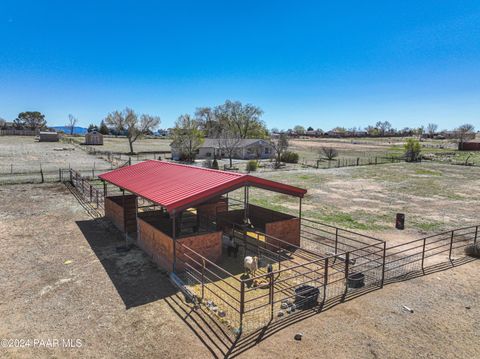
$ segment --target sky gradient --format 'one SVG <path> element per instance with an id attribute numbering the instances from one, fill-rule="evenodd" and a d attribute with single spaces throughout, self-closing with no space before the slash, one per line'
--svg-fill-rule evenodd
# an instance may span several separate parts
<path id="1" fill-rule="evenodd" d="M 109 112 L 129 106 L 138 112 L 159 115 L 162 120 L 161 128 L 171 127 L 178 115 L 194 112 L 196 107 L 217 105 L 228 99 L 259 105 L 265 112 L 263 118 L 269 128 L 289 129 L 298 124 L 327 130 L 336 126 L 361 127 L 388 119 L 396 128 L 415 127 L 432 122 L 439 124 L 440 129 L 471 123 L 480 130 L 480 1 L 351 1 L 331 2 L 309 1 L 172 1 L 163 3 L 151 1 L 4 1 L 0 1 L 0 117 L 12 121 L 20 111 L 37 110 L 45 114 L 49 125 L 65 125 L 69 113 L 75 115 L 83 126 L 100 121 Z"/>

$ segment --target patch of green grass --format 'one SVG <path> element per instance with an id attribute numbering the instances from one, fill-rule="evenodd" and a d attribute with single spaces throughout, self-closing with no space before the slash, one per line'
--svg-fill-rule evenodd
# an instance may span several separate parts
<path id="1" fill-rule="evenodd" d="M 425 169 L 418 169 L 414 171 L 416 172 L 414 173 L 421 175 L 441 176 L 442 176 L 442 173 L 438 171 L 429 170 Z"/>
<path id="2" fill-rule="evenodd" d="M 371 230 L 374 225 L 373 223 L 364 223 L 357 220 L 353 218 L 351 214 L 338 212 L 339 213 L 325 214 L 319 216 L 319 220 L 322 222 L 335 225 L 339 227 L 361 230 Z"/>

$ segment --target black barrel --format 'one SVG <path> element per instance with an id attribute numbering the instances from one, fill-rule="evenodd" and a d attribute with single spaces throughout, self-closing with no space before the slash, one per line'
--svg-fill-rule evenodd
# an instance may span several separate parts
<path id="1" fill-rule="evenodd" d="M 397 213 L 396 216 L 396 229 L 402 230 L 404 229 L 405 221 L 405 214 L 401 213 Z"/>
<path id="2" fill-rule="evenodd" d="M 314 307 L 317 304 L 319 295 L 319 289 L 315 287 L 307 285 L 303 285 L 295 289 L 295 304 L 298 309 L 306 309 Z"/>
<path id="3" fill-rule="evenodd" d="M 365 283 L 365 275 L 362 273 L 350 273 L 352 274 L 348 275 L 347 282 L 348 287 L 351 288 L 360 288 L 364 287 Z"/>

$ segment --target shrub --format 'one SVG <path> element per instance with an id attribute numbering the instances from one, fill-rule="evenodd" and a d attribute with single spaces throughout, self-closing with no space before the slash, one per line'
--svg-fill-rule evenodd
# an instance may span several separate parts
<path id="1" fill-rule="evenodd" d="M 298 163 L 299 157 L 298 153 L 297 153 L 290 151 L 285 151 L 281 156 L 281 161 L 287 163 Z"/>
<path id="2" fill-rule="evenodd" d="M 334 158 L 338 156 L 338 152 L 335 148 L 331 147 L 322 147 L 321 149 L 321 153 L 329 160 L 333 160 Z"/>
<path id="3" fill-rule="evenodd" d="M 411 138 L 409 138 L 405 144 L 404 146 L 405 150 L 405 158 L 407 162 L 415 162 L 420 160 L 421 158 L 421 146 L 418 140 Z"/>
<path id="4" fill-rule="evenodd" d="M 249 172 L 256 171 L 258 167 L 258 163 L 257 160 L 251 160 L 247 162 L 246 170 Z"/>

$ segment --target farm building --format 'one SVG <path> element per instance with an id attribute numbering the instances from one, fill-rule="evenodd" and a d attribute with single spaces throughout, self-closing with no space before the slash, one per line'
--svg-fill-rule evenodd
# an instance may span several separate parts
<path id="1" fill-rule="evenodd" d="M 159 265 L 168 270 L 176 270 L 183 265 L 177 262 L 175 258 L 183 253 L 180 245 L 176 250 L 176 245 L 186 243 L 207 258 L 215 262 L 219 259 L 222 253 L 222 235 L 228 223 L 235 223 L 240 226 L 251 224 L 262 228 L 265 233 L 274 235 L 283 240 L 294 245 L 300 245 L 300 225 L 299 218 L 248 204 L 248 187 L 257 187 L 294 196 L 301 200 L 306 190 L 244 174 L 212 170 L 160 161 L 150 160 L 100 175 L 100 179 L 114 185 L 124 191 L 122 196 L 106 196 L 105 201 L 105 214 L 117 227 L 128 235 L 136 238 L 138 243 Z M 232 209 L 233 206 L 224 194 L 244 187 L 245 197 L 241 209 Z M 213 217 L 222 219 L 215 228 L 209 227 Z"/>
<path id="2" fill-rule="evenodd" d="M 59 137 L 57 132 L 47 132 L 41 131 L 39 134 L 38 138 L 39 142 L 57 142 L 59 141 Z"/>
<path id="3" fill-rule="evenodd" d="M 270 143 L 261 139 L 243 139 L 239 141 L 233 157 L 235 159 L 268 159 L 274 157 L 274 150 Z M 225 153 L 222 149 L 218 139 L 207 138 L 198 150 L 196 158 L 201 159 L 212 159 L 216 158 L 218 159 L 226 157 Z M 172 160 L 180 160 L 182 157 L 181 151 L 172 142 L 171 146 Z"/>
<path id="4" fill-rule="evenodd" d="M 85 145 L 103 145 L 103 134 L 97 131 L 93 131 L 91 132 L 87 132 L 85 135 Z"/>
<path id="5" fill-rule="evenodd" d="M 307 190 L 249 175 L 215 170 L 154 160 L 150 160 L 99 175 L 104 184 L 104 214 L 124 233 L 126 241 L 134 241 L 160 266 L 170 273 L 170 279 L 189 300 L 202 304 L 222 323 L 235 333 L 256 329 L 292 311 L 311 308 L 321 302 L 344 295 L 348 292 L 364 286 L 377 287 L 383 285 L 382 258 L 385 242 L 302 218 L 300 205 Z M 250 201 L 251 189 L 277 192 L 298 200 L 298 215 L 292 215 L 254 205 Z M 81 184 L 76 175 L 71 178 L 74 183 Z"/>

